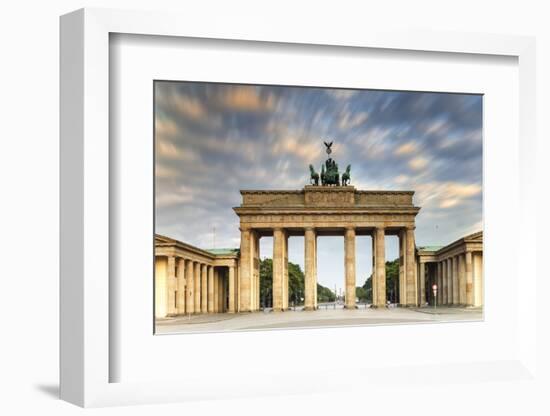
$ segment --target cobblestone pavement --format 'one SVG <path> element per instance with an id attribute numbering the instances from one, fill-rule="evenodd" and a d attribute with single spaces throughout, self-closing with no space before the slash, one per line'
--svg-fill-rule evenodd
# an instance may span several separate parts
<path id="1" fill-rule="evenodd" d="M 352 310 L 340 309 L 321 309 L 314 311 L 291 310 L 277 313 L 269 311 L 264 312 L 229 314 L 213 314 L 181 316 L 156 320 L 156 334 L 238 331 L 243 330 L 264 330 L 269 329 L 331 327 L 371 325 L 402 324 L 428 323 L 462 321 L 479 321 L 483 319 L 483 312 L 481 308 L 439 307 L 435 309 L 427 307 L 425 308 L 398 308 L 376 309 L 365 308 Z"/>

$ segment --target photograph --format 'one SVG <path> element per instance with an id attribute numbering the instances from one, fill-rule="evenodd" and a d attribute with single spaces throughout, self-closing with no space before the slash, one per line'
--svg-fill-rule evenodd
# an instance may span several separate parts
<path id="1" fill-rule="evenodd" d="M 189 81 L 157 80 L 153 82 L 154 152 L 154 276 L 154 334 L 298 329 L 353 326 L 482 321 L 484 301 L 483 249 L 483 94 L 444 92 L 333 88 L 309 86 L 263 85 Z"/>

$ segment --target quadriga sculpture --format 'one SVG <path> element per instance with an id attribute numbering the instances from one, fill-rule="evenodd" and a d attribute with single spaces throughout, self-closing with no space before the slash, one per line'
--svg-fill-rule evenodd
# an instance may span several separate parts
<path id="1" fill-rule="evenodd" d="M 332 152 L 331 148 L 333 144 L 332 140 L 330 143 L 324 142 L 326 148 L 326 152 L 329 156 L 325 163 L 321 167 L 321 171 L 320 175 L 314 169 L 313 165 L 309 164 L 310 174 L 310 184 L 319 186 L 319 178 L 322 186 L 340 186 L 340 175 L 338 169 L 338 165 L 330 156 Z M 351 165 L 348 165 L 346 171 L 342 176 L 342 185 L 344 186 L 348 185 L 351 179 L 350 173 Z"/>

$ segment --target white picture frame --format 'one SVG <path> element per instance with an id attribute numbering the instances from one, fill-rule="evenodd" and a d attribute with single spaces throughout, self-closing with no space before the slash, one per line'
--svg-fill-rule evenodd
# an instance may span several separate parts
<path id="1" fill-rule="evenodd" d="M 111 366 L 119 358 L 110 347 L 111 337 L 109 308 L 113 309 L 109 276 L 113 263 L 109 255 L 110 227 L 115 219 L 110 216 L 110 172 L 113 168 L 109 153 L 109 101 L 110 89 L 109 66 L 109 36 L 113 33 L 279 43 L 283 44 L 331 45 L 335 47 L 378 48 L 389 50 L 429 51 L 442 54 L 503 55 L 517 58 L 519 70 L 519 193 L 520 197 L 516 224 L 518 241 L 517 262 L 522 271 L 522 288 L 518 294 L 517 318 L 518 322 L 517 349 L 505 359 L 457 364 L 453 359 L 436 365 L 419 363 L 417 368 L 404 371 L 412 377 L 402 383 L 414 383 L 421 371 L 432 375 L 443 368 L 452 369 L 454 376 L 466 378 L 474 373 L 520 380 L 535 377 L 536 321 L 536 272 L 529 241 L 536 241 L 536 218 L 529 212 L 535 212 L 534 185 L 531 180 L 535 167 L 534 143 L 535 139 L 535 43 L 533 38 L 504 35 L 384 31 L 376 29 L 331 33 L 321 26 L 312 25 L 306 33 L 294 25 L 282 29 L 278 24 L 240 25 L 238 32 L 233 24 L 222 19 L 205 28 L 201 22 L 178 14 L 92 9 L 83 9 L 64 16 L 61 20 L 61 315 L 61 398 L 84 407 L 129 404 L 168 402 L 219 397 L 246 397 L 273 393 L 273 386 L 279 386 L 278 394 L 310 393 L 352 388 L 339 379 L 316 385 L 313 376 L 289 383 L 283 374 L 266 374 L 270 382 L 230 383 L 231 378 L 223 374 L 216 382 L 208 381 L 206 375 L 193 374 L 184 382 L 171 380 L 132 382 L 112 382 Z M 371 370 L 371 377 L 385 378 L 385 368 Z M 353 372 L 347 369 L 341 375 L 353 381 Z M 358 378 L 356 382 L 369 384 L 373 382 Z"/>

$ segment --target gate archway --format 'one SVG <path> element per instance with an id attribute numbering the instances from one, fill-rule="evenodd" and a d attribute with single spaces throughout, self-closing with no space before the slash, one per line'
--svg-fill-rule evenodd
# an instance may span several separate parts
<path id="1" fill-rule="evenodd" d="M 356 235 L 372 235 L 373 255 L 373 307 L 386 306 L 385 235 L 398 235 L 400 243 L 400 284 L 399 303 L 405 306 L 418 306 L 418 287 L 416 273 L 414 232 L 415 228 L 415 218 L 420 209 L 413 204 L 414 191 L 363 191 L 351 186 L 306 186 L 301 190 L 241 190 L 242 204 L 234 209 L 240 220 L 241 239 L 239 285 L 239 311 L 259 311 L 259 278 L 258 269 L 259 259 L 258 240 L 263 235 L 273 235 L 273 306 L 276 311 L 288 309 L 288 237 L 294 235 L 304 235 L 305 309 L 317 309 L 317 239 L 327 235 L 344 235 L 346 308 L 355 308 L 356 266 Z"/>

